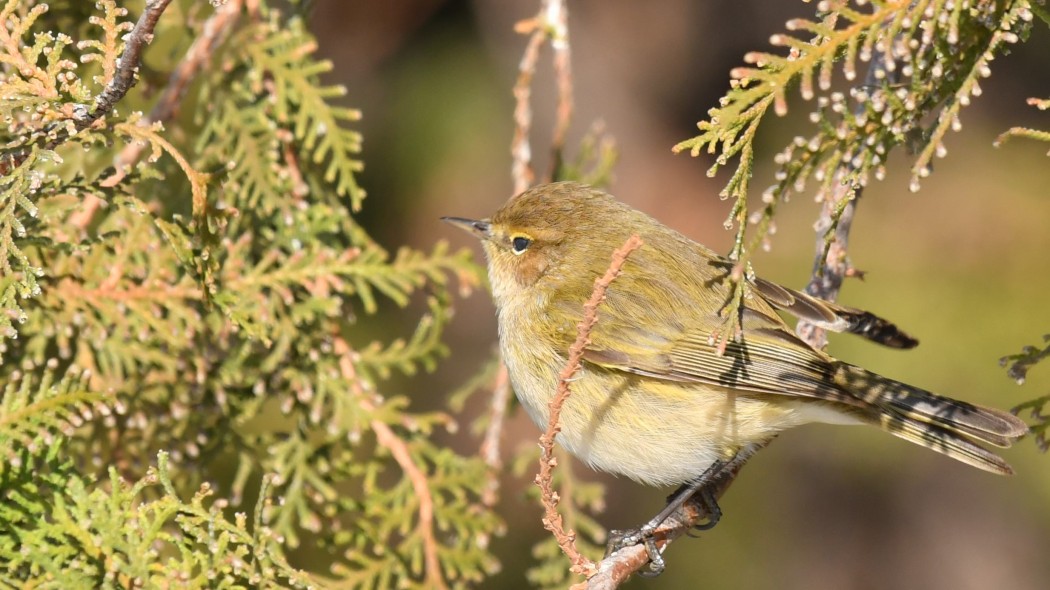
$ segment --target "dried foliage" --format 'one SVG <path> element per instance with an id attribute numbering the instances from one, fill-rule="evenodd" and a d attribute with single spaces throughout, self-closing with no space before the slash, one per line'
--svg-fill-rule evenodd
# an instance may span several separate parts
<path id="1" fill-rule="evenodd" d="M 231 0 L 219 8 L 200 2 L 74 3 L 7 0 L 0 11 L 0 113 L 3 117 L 0 199 L 0 445 L 3 454 L 0 559 L 6 582 L 56 588 L 176 584 L 187 587 L 458 587 L 480 580 L 498 566 L 482 540 L 497 532 L 501 523 L 481 500 L 487 466 L 434 443 L 433 433 L 455 426 L 445 414 L 412 411 L 405 396 L 387 389 L 390 376 L 431 370 L 447 352 L 440 337 L 452 314 L 453 286 L 469 291 L 480 283 L 480 272 L 467 251 L 451 252 L 443 243 L 426 252 L 404 248 L 392 255 L 354 221 L 365 195 L 359 184 L 361 136 L 351 127 L 360 114 L 340 104 L 346 90 L 320 81 L 331 65 L 315 57 L 316 43 L 299 18 L 282 13 L 268 2 Z M 418 315 L 414 332 L 379 340 L 361 333 L 355 320 L 383 309 Z M 336 567 L 322 575 L 294 570 L 284 555 L 303 543 L 331 555 Z M 159 95 L 150 117 L 140 113 Z M 179 104 L 195 106 L 176 119 Z"/>

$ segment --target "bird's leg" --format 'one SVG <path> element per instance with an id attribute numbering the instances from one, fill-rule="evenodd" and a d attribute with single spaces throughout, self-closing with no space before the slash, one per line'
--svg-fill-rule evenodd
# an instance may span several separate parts
<path id="1" fill-rule="evenodd" d="M 667 505 L 654 517 L 638 529 L 612 532 L 607 547 L 606 556 L 620 549 L 641 543 L 645 546 L 650 562 L 649 571 L 639 574 L 645 576 L 657 576 L 664 570 L 665 564 L 659 549 L 656 545 L 654 533 L 661 524 L 691 498 L 695 495 L 699 496 L 708 512 L 708 521 L 700 525 L 706 530 L 714 527 L 721 514 L 712 494 L 705 489 L 722 471 L 727 462 L 719 460 L 714 463 L 698 478 L 692 482 L 682 485 L 675 493 L 670 496 Z"/>
<path id="2" fill-rule="evenodd" d="M 611 532 L 606 554 L 607 556 L 625 547 L 640 544 L 645 546 L 650 561 L 649 572 L 640 575 L 655 576 L 661 574 L 664 568 L 664 561 L 657 545 L 654 534 L 660 525 L 692 498 L 697 498 L 706 512 L 708 520 L 693 527 L 699 530 L 709 530 L 717 524 L 722 514 L 716 499 L 716 490 L 723 476 L 735 474 L 751 455 L 763 445 L 753 444 L 746 446 L 727 460 L 717 460 L 692 482 L 683 485 L 669 497 L 668 504 L 653 518 L 639 529 Z"/>

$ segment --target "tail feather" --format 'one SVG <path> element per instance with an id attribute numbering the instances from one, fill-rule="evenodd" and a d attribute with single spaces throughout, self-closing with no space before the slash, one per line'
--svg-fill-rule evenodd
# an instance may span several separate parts
<path id="1" fill-rule="evenodd" d="M 948 430 L 929 424 L 918 424 L 893 413 L 885 412 L 878 416 L 879 425 L 886 431 L 903 439 L 938 452 L 972 466 L 1001 475 L 1013 475 L 1013 469 L 1000 457 Z"/>
<path id="2" fill-rule="evenodd" d="M 884 403 L 905 416 L 926 423 L 936 425 L 969 437 L 1002 447 L 1009 447 L 1013 441 L 1027 433 L 1028 427 L 1015 416 L 999 410 L 979 406 L 940 396 L 909 386 L 905 386 L 889 394 Z"/>
<path id="3" fill-rule="evenodd" d="M 1006 448 L 1029 431 L 1027 425 L 1017 417 L 999 410 L 983 407 L 934 394 L 925 390 L 883 377 L 843 362 L 834 378 L 844 390 L 849 391 L 872 406 L 870 419 L 892 434 L 932 449 L 974 466 L 996 473 L 1009 474 L 1013 470 L 1000 458 L 973 443 L 978 442 Z"/>

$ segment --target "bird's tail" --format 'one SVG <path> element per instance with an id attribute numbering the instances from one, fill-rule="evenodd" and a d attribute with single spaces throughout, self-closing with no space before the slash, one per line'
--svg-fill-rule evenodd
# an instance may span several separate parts
<path id="1" fill-rule="evenodd" d="M 1007 475 L 1013 473 L 1011 467 L 1000 457 L 974 443 L 985 443 L 1005 448 L 1028 432 L 1028 428 L 1019 418 L 1003 411 L 979 406 L 937 395 L 921 389 L 874 374 L 858 367 L 842 363 L 834 378 L 839 386 L 865 402 L 863 415 L 866 420 L 901 438 L 931 449 L 968 464 L 995 473 Z"/>

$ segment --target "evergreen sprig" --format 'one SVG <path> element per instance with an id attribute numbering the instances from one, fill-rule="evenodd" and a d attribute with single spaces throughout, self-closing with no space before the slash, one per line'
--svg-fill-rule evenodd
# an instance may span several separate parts
<path id="1" fill-rule="evenodd" d="M 784 55 L 756 51 L 744 57 L 751 66 L 732 70 L 732 89 L 698 126 L 702 133 L 675 146 L 676 151 L 718 154 L 709 176 L 738 156 L 738 166 L 720 196 L 735 200 L 725 226 L 738 228 L 731 257 L 744 260 L 768 235 L 777 204 L 804 190 L 811 178 L 821 184 L 817 194 L 827 195 L 834 186 L 863 187 L 872 175 L 880 179 L 885 173 L 885 158 L 891 149 L 902 144 L 918 154 L 912 166 L 911 190 L 918 190 L 920 179 L 929 174 L 932 158 L 945 156 L 944 137 L 950 129 L 960 129 L 959 110 L 982 92 L 978 80 L 990 75 L 990 61 L 1026 34 L 1033 14 L 1028 1 L 877 0 L 870 2 L 826 1 L 818 3 L 819 20 L 797 19 L 788 22 L 788 29 L 813 35 L 806 40 L 789 33 L 772 36 L 772 45 L 787 49 Z M 787 90 L 797 85 L 803 100 L 817 100 L 817 109 L 810 117 L 817 130 L 810 138 L 798 137 L 777 157 L 776 183 L 762 193 L 763 208 L 748 216 L 747 198 L 754 159 L 754 141 L 759 124 L 771 106 L 781 116 L 787 112 Z M 857 61 L 868 63 L 871 73 L 863 86 L 852 86 L 848 92 L 836 91 L 834 76 L 837 64 L 847 85 L 857 80 Z M 760 226 L 751 240 L 745 239 L 748 218 Z M 922 126 L 933 115 L 935 121 L 928 129 Z"/>
<path id="2" fill-rule="evenodd" d="M 959 110 L 982 92 L 978 80 L 991 74 L 990 61 L 1028 33 L 1033 14 L 1029 0 L 871 0 L 823 0 L 817 4 L 817 19 L 794 19 L 787 23 L 788 33 L 773 35 L 771 42 L 785 53 L 753 52 L 744 56 L 748 65 L 731 71 L 731 89 L 698 125 L 701 134 L 675 145 L 675 152 L 688 150 L 694 157 L 704 152 L 717 155 L 708 173 L 712 176 L 737 157 L 736 169 L 719 196 L 734 200 L 725 228 L 737 228 L 730 256 L 738 265 L 727 277 L 736 284 L 724 308 L 725 325 L 713 337 L 722 349 L 729 340 L 740 337 L 739 309 L 746 290 L 741 285 L 754 250 L 768 246 L 778 205 L 816 181 L 818 200 L 829 204 L 829 218 L 823 226 L 824 253 L 818 259 L 817 276 L 823 275 L 830 247 L 847 207 L 872 177 L 883 178 L 888 152 L 902 144 L 915 154 L 909 188 L 918 190 L 922 178 L 930 174 L 932 158 L 946 155 L 945 134 L 960 127 Z M 810 137 L 796 137 L 776 158 L 775 183 L 761 194 L 762 206 L 749 214 L 748 198 L 755 157 L 754 142 L 761 122 L 771 107 L 780 116 L 787 112 L 788 90 L 797 85 L 802 99 L 818 103 L 810 118 L 816 129 Z M 855 85 L 858 61 L 869 64 L 863 85 Z M 835 90 L 836 66 L 850 90 Z"/>
<path id="3" fill-rule="evenodd" d="M 113 0 L 53 16 L 41 2 L 9 0 L 0 11 L 0 96 L 6 120 L 0 189 L 0 378 L 5 386 L 0 431 L 14 511 L 0 511 L 0 563 L 11 581 L 30 580 L 43 587 L 150 586 L 164 582 L 189 587 L 296 587 L 314 585 L 456 587 L 481 579 L 497 567 L 484 543 L 502 525 L 480 500 L 485 464 L 443 448 L 430 438 L 456 426 L 446 414 L 415 411 L 387 378 L 432 370 L 448 352 L 440 337 L 452 313 L 452 284 L 468 290 L 480 284 L 480 270 L 466 251 L 398 249 L 395 255 L 375 242 L 354 220 L 365 196 L 357 181 L 361 136 L 351 127 L 360 114 L 339 103 L 346 90 L 321 82 L 331 65 L 315 57 L 316 42 L 298 17 L 288 17 L 264 0 L 237 19 L 238 0 L 220 8 L 225 18 L 190 25 L 195 32 L 221 21 L 230 35 L 217 35 L 203 83 L 191 85 L 177 51 L 150 54 L 150 75 L 126 95 L 111 89 L 142 63 L 125 63 L 129 43 L 151 50 Z M 138 111 L 163 84 L 176 85 L 186 102 L 205 105 L 194 120 L 159 120 Z M 305 542 L 345 557 L 333 575 L 306 575 L 288 566 L 285 554 Z M 407 334 L 363 333 L 355 320 L 394 308 L 419 320 Z M 262 488 L 254 512 L 230 514 L 259 484 Z M 118 109 L 89 108 L 103 92 L 121 102 Z M 152 36 L 182 35 L 186 28 L 161 25 Z M 169 3 L 150 0 L 145 6 L 157 18 Z M 75 367 L 76 380 L 49 377 Z M 160 101 L 179 100 L 179 92 L 162 92 Z"/>
<path id="4" fill-rule="evenodd" d="M 1014 137 L 1026 138 L 1044 142 L 1050 142 L 1050 131 L 1021 127 L 1012 127 L 998 136 L 994 142 L 997 147 Z M 1028 104 L 1037 108 L 1042 111 L 1050 109 L 1050 99 L 1028 98 Z"/>

